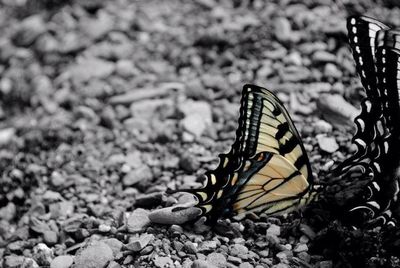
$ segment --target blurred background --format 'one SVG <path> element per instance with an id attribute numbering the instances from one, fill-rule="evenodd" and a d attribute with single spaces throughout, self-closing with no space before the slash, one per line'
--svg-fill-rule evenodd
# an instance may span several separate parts
<path id="1" fill-rule="evenodd" d="M 397 1 L 307 0 L 303 1 L 211 0 L 177 1 L 27 0 L 1 0 L 0 5 L 0 255 L 3 267 L 70 267 L 74 260 L 76 267 L 163 267 L 332 267 L 336 263 L 327 252 L 307 253 L 311 234 L 275 232 L 278 242 L 272 242 L 261 235 L 272 226 L 280 230 L 286 220 L 270 219 L 262 224 L 238 223 L 232 237 L 224 239 L 212 232 L 198 230 L 193 234 L 180 226 L 170 227 L 154 226 L 148 221 L 141 222 L 152 209 L 174 204 L 177 200 L 164 194 L 166 188 L 201 187 L 200 175 L 217 164 L 217 154 L 228 151 L 235 137 L 242 86 L 248 82 L 273 90 L 286 106 L 302 136 L 314 170 L 320 180 L 329 168 L 354 150 L 350 143 L 354 116 L 358 114 L 359 102 L 363 94 L 347 41 L 346 17 L 356 13 L 365 14 L 392 25 L 400 26 L 400 9 Z M 102 240 L 108 241 L 98 243 L 84 250 L 87 241 Z M 243 230 L 243 224 L 253 225 L 252 233 Z M 292 260 L 296 260 L 308 266 L 295 266 Z M 99 261 L 93 266 L 88 266 L 89 261 Z M 194 266 L 202 261 L 209 266 Z M 94 246 L 97 253 L 90 255 Z"/>

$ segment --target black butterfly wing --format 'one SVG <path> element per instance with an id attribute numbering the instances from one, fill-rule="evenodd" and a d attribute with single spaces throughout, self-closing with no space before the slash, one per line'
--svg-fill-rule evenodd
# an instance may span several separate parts
<path id="1" fill-rule="evenodd" d="M 265 213 L 269 215 L 287 212 L 308 202 L 312 197 L 310 193 L 313 183 L 311 168 L 299 134 L 282 103 L 269 91 L 263 88 L 251 85 L 245 85 L 243 89 L 240 112 L 239 124 L 235 140 L 229 153 L 220 155 L 220 164 L 215 170 L 209 171 L 205 174 L 206 178 L 205 186 L 201 189 L 181 190 L 194 194 L 198 200 L 197 207 L 202 210 L 202 216 L 206 216 L 208 224 L 214 222 L 223 215 L 254 213 L 258 214 Z"/>
<path id="2" fill-rule="evenodd" d="M 399 129 L 398 125 L 400 117 L 399 91 L 400 87 L 400 50 L 395 49 L 392 42 L 385 46 L 378 47 L 376 52 L 377 82 L 380 94 L 380 99 L 383 107 L 382 112 L 382 116 L 377 124 L 381 129 L 382 135 L 380 135 L 376 142 L 378 148 L 375 162 L 380 169 L 380 177 L 376 179 L 367 186 L 370 194 L 364 203 L 354 207 L 351 211 L 361 214 L 366 215 L 370 223 L 379 224 L 387 224 L 394 225 L 395 221 L 392 217 L 391 205 L 397 201 L 399 190 L 399 182 L 397 172 L 399 165 L 399 155 L 398 151 L 399 141 Z"/>

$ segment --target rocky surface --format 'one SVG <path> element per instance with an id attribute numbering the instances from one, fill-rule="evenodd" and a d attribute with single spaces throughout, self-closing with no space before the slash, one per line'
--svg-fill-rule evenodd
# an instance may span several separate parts
<path id="1" fill-rule="evenodd" d="M 330 212 L 313 210 L 304 214 L 294 213 L 286 217 L 236 220 L 227 218 L 211 229 L 201 222 L 183 224 L 197 212 L 188 209 L 189 198 L 167 195 L 165 190 L 201 186 L 200 175 L 217 164 L 217 153 L 227 152 L 235 136 L 241 88 L 246 82 L 266 87 L 276 92 L 291 114 L 303 138 L 315 174 L 320 181 L 335 161 L 342 160 L 355 149 L 350 144 L 352 120 L 358 111 L 361 87 L 346 40 L 345 18 L 355 10 L 398 25 L 400 14 L 391 1 L 380 1 L 380 5 L 367 1 L 235 1 L 197 0 L 192 2 L 176 0 L 166 1 L 74 1 L 43 0 L 21 1 L 2 0 L 0 7 L 0 267 L 109 267 L 237 267 L 242 268 L 281 267 L 399 267 L 398 248 L 387 247 L 379 230 L 355 231 L 342 226 L 339 222 L 325 223 L 318 220 Z M 170 225 L 157 224 L 165 221 Z"/>

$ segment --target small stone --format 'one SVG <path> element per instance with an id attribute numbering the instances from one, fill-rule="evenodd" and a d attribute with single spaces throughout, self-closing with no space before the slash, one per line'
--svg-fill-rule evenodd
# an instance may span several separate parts
<path id="1" fill-rule="evenodd" d="M 88 246 L 88 247 L 76 255 L 74 263 L 75 263 L 75 268 L 95 268 L 102 267 L 106 266 L 109 261 L 113 260 L 113 253 L 110 247 L 105 243 L 101 242 L 97 242 L 92 245 Z"/>
<path id="2" fill-rule="evenodd" d="M 254 266 L 248 262 L 244 262 L 240 264 L 239 267 L 240 268 L 254 268 Z"/>
<path id="3" fill-rule="evenodd" d="M 171 207 L 163 208 L 152 211 L 149 215 L 150 221 L 154 223 L 165 224 L 182 224 L 189 221 L 196 219 L 200 215 L 201 211 L 197 208 L 193 207 L 186 207 L 181 205 L 177 205 Z"/>
<path id="4" fill-rule="evenodd" d="M 138 183 L 144 184 L 152 180 L 153 179 L 153 175 L 151 170 L 147 165 L 143 165 L 140 167 L 132 170 L 124 176 L 123 181 L 122 181 L 124 186 L 130 186 L 134 185 Z"/>
<path id="5" fill-rule="evenodd" d="M 218 267 L 214 265 L 209 263 L 209 262 L 202 260 L 195 260 L 190 267 L 193 268 L 216 268 Z"/>
<path id="6" fill-rule="evenodd" d="M 355 107 L 345 100 L 342 96 L 337 94 L 333 95 L 329 94 L 321 94 L 317 101 L 317 106 L 323 115 L 326 120 L 337 127 L 343 127 L 343 125 L 353 126 L 353 122 L 354 118 L 358 115 L 359 111 Z"/>
<path id="7" fill-rule="evenodd" d="M 128 249 L 133 251 L 136 252 L 140 251 L 148 245 L 150 241 L 154 239 L 154 235 L 152 234 L 143 234 L 138 237 L 133 238 L 126 246 Z"/>
<path id="8" fill-rule="evenodd" d="M 11 221 L 16 215 L 16 207 L 14 203 L 13 202 L 9 202 L 7 205 L 1 208 L 0 209 L 0 220 L 2 220 Z"/>
<path id="9" fill-rule="evenodd" d="M 117 239 L 115 238 L 109 238 L 101 241 L 103 242 L 109 246 L 112 250 L 113 251 L 113 255 L 116 256 L 121 250 L 123 246 L 123 243 Z"/>
<path id="10" fill-rule="evenodd" d="M 214 251 L 217 247 L 217 242 L 212 240 L 213 241 L 205 241 L 200 244 L 198 251 L 204 253 L 206 253 Z"/>
<path id="11" fill-rule="evenodd" d="M 233 264 L 237 266 L 238 265 L 241 263 L 242 263 L 242 262 L 241 258 L 232 256 L 228 256 L 227 262 L 228 260 L 228 262 Z"/>
<path id="12" fill-rule="evenodd" d="M 190 241 L 186 241 L 184 244 L 184 248 L 183 248 L 185 251 L 186 252 L 189 254 L 195 254 L 197 253 L 197 249 L 195 245 L 191 242 Z"/>
<path id="13" fill-rule="evenodd" d="M 331 261 L 322 261 L 320 262 L 319 263 L 319 268 L 332 268 L 333 266 L 333 262 Z"/>
<path id="14" fill-rule="evenodd" d="M 68 268 L 72 266 L 74 260 L 73 256 L 67 255 L 60 255 L 53 259 L 50 264 L 50 268 Z"/>
<path id="15" fill-rule="evenodd" d="M 302 260 L 308 263 L 310 262 L 311 258 L 311 257 L 308 253 L 304 251 L 305 252 L 301 252 L 296 255 Z"/>
<path id="16" fill-rule="evenodd" d="M 248 248 L 246 246 L 239 244 L 235 244 L 231 246 L 230 247 L 230 255 L 235 256 L 244 255 L 248 253 Z"/>
<path id="17" fill-rule="evenodd" d="M 114 64 L 111 62 L 96 58 L 86 58 L 88 59 L 83 59 L 79 61 L 75 64 L 70 67 L 69 70 L 70 75 L 75 85 L 80 85 L 78 84 L 83 83 L 95 78 L 105 78 L 112 74 L 114 70 Z"/>
<path id="18" fill-rule="evenodd" d="M 113 20 L 109 14 L 103 11 L 101 11 L 96 13 L 97 17 L 96 18 L 84 17 L 83 18 L 80 23 L 82 32 L 87 36 L 88 36 L 92 39 L 96 40 L 100 38 L 113 29 Z"/>
<path id="19" fill-rule="evenodd" d="M 126 224 L 128 232 L 133 233 L 144 231 L 145 228 L 150 224 L 150 220 L 148 216 L 150 212 L 144 209 L 138 208 L 131 213 L 127 220 L 127 224 Z"/>
<path id="20" fill-rule="evenodd" d="M 332 125 L 327 122 L 323 120 L 319 120 L 314 124 L 315 132 L 318 133 L 331 133 L 333 128 Z"/>
<path id="21" fill-rule="evenodd" d="M 116 74 L 122 77 L 126 78 L 130 77 L 135 74 L 136 70 L 136 68 L 131 60 L 119 60 L 116 64 Z"/>
<path id="22" fill-rule="evenodd" d="M 270 224 L 272 225 L 268 228 L 266 233 L 268 234 L 266 235 L 272 235 L 279 236 L 281 231 L 281 230 L 280 226 L 279 226 L 275 224 Z"/>
<path id="23" fill-rule="evenodd" d="M 336 62 L 336 57 L 335 55 L 323 50 L 319 50 L 315 52 L 312 57 L 312 61 L 315 62 L 327 63 L 328 62 Z"/>
<path id="24" fill-rule="evenodd" d="M 24 262 L 25 258 L 22 256 L 11 255 L 4 257 L 4 261 L 3 263 L 5 268 L 17 268 L 21 267 Z"/>
<path id="25" fill-rule="evenodd" d="M 41 15 L 37 14 L 38 15 L 33 15 L 24 19 L 19 26 L 19 28 L 14 35 L 12 39 L 17 46 L 29 46 L 33 44 L 38 37 L 42 34 L 46 32 L 46 25 Z"/>
<path id="26" fill-rule="evenodd" d="M 43 241 L 44 241 L 46 245 L 50 246 L 55 245 L 58 241 L 58 236 L 57 232 L 50 230 L 48 230 L 43 232 Z"/>
<path id="27" fill-rule="evenodd" d="M 15 129 L 13 128 L 3 128 L 5 129 L 0 129 L 0 146 L 3 146 L 9 144 L 12 139 L 15 135 Z"/>
<path id="28" fill-rule="evenodd" d="M 104 224 L 100 224 L 98 228 L 99 232 L 106 233 L 110 232 L 111 228 L 111 226 Z"/>
<path id="29" fill-rule="evenodd" d="M 173 261 L 170 257 L 166 257 L 156 256 L 154 259 L 154 263 L 155 267 L 163 268 L 168 267 L 173 267 Z"/>
<path id="30" fill-rule="evenodd" d="M 323 134 L 319 134 L 316 136 L 318 143 L 318 144 L 321 150 L 326 152 L 328 153 L 332 153 L 338 150 L 339 148 L 339 146 L 336 141 L 334 137 L 328 137 Z"/>
<path id="31" fill-rule="evenodd" d="M 114 261 L 112 261 L 108 264 L 107 268 L 121 268 L 121 265 L 118 263 Z"/>
<path id="32" fill-rule="evenodd" d="M 226 267 L 227 263 L 226 257 L 223 254 L 219 253 L 212 253 L 206 256 L 208 257 L 206 258 L 207 262 L 214 265 L 219 268 L 223 268 Z"/>
<path id="33" fill-rule="evenodd" d="M 303 244 L 307 244 L 309 241 L 310 240 L 309 237 L 305 236 L 307 235 L 302 235 L 299 240 L 299 242 Z"/>
<path id="34" fill-rule="evenodd" d="M 270 268 L 291 268 L 288 264 L 284 263 L 279 263 L 274 265 Z"/>
<path id="35" fill-rule="evenodd" d="M 203 133 L 207 128 L 212 126 L 212 110 L 210 105 L 208 102 L 200 101 L 191 101 L 189 100 L 179 105 L 179 109 L 183 112 L 185 116 L 181 123 L 183 129 L 193 135 L 197 138 L 201 137 Z"/>
<path id="36" fill-rule="evenodd" d="M 337 78 L 341 78 L 342 77 L 342 73 L 335 64 L 329 63 L 328 62 L 325 66 L 324 71 L 324 75 L 327 77 Z"/>
<path id="37" fill-rule="evenodd" d="M 277 40 L 284 42 L 291 40 L 292 30 L 291 25 L 289 21 L 286 17 L 280 17 L 274 20 L 274 33 Z"/>
<path id="38" fill-rule="evenodd" d="M 308 251 L 308 246 L 305 244 L 301 244 L 301 243 L 299 244 L 295 247 L 293 251 L 297 253 L 302 252 Z"/>

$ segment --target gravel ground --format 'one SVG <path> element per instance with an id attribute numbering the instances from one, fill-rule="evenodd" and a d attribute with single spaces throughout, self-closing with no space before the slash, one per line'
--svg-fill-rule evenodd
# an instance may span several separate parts
<path id="1" fill-rule="evenodd" d="M 351 230 L 334 221 L 320 220 L 327 212 L 313 210 L 281 217 L 221 221 L 213 230 L 199 222 L 192 224 L 155 224 L 160 221 L 177 223 L 182 215 L 175 216 L 166 208 L 178 203 L 176 197 L 166 195 L 165 190 L 201 185 L 200 175 L 217 164 L 217 154 L 228 150 L 234 139 L 241 87 L 248 82 L 272 89 L 286 105 L 303 137 L 314 171 L 320 181 L 332 165 L 355 150 L 350 144 L 352 125 L 362 93 L 361 87 L 346 40 L 345 18 L 355 10 L 400 26 L 400 9 L 393 7 L 396 1 L 333 1 L 327 0 L 287 1 L 234 1 L 226 0 L 114 1 L 2 0 L 0 6 L 0 245 L 0 267 L 76 267 L 190 267 L 194 268 L 217 267 L 259 268 L 264 267 L 400 267 L 398 256 L 399 243 L 392 241 L 389 247 L 381 230 Z"/>

